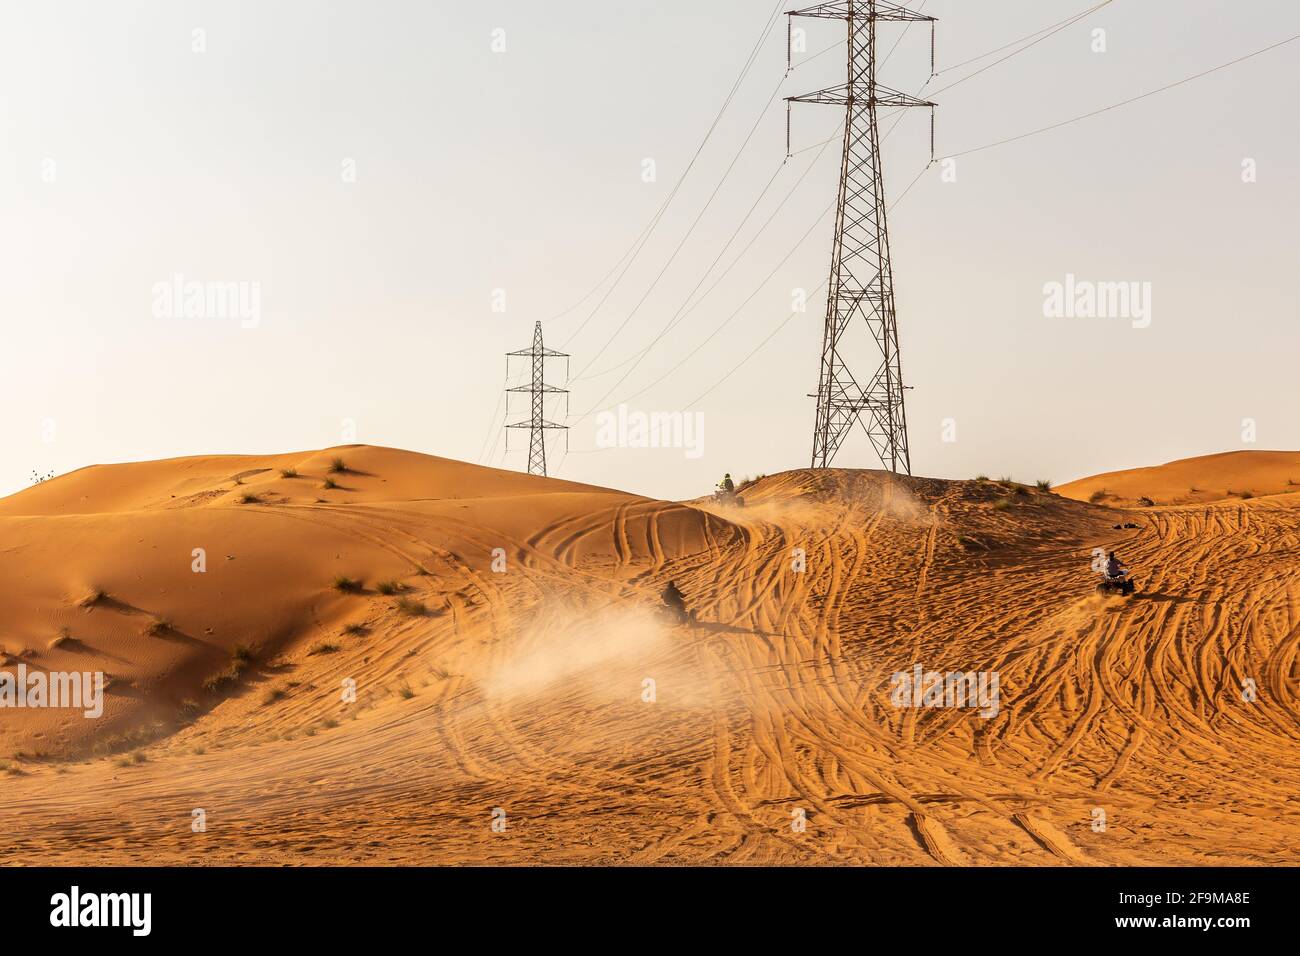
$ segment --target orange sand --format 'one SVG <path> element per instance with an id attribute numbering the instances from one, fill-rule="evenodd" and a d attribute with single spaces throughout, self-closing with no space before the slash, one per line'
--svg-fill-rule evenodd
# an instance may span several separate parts
<path id="1" fill-rule="evenodd" d="M 1159 466 L 1112 472 L 1082 479 L 1061 486 L 1056 490 L 1063 496 L 1086 502 L 1096 495 L 1099 503 L 1146 507 L 1145 498 L 1155 504 L 1192 504 L 1235 498 L 1244 499 L 1279 494 L 1300 492 L 1300 453 L 1272 451 L 1237 451 L 1176 461 Z"/>
<path id="2" fill-rule="evenodd" d="M 113 678 L 102 720 L 57 710 L 0 710 L 1 863 L 709 863 L 1042 864 L 1295 863 L 1300 785 L 1300 579 L 1300 495 L 1265 496 L 1300 478 L 1297 453 L 1236 453 L 1073 482 L 1059 496 L 994 483 L 897 478 L 873 471 L 786 472 L 746 488 L 744 511 L 651 500 L 610 490 L 488 469 L 392 449 L 353 447 L 265 457 L 213 457 L 87 468 L 0 501 L 0 669 L 104 670 Z M 969 709 L 895 708 L 889 678 L 919 662 L 927 669 L 998 672 L 1001 709 L 989 720 Z M 1125 512 L 1080 502 L 1101 485 L 1125 499 L 1176 500 L 1183 485 L 1216 494 L 1242 485 L 1260 498 Z M 1117 547 L 1136 572 L 1140 593 L 1129 600 L 1096 596 L 1089 564 L 1092 547 Z M 668 625 L 651 612 L 667 579 L 676 579 L 700 617 L 697 627 Z M 243 646 L 249 659 L 226 686 L 204 689 Z M 332 587 L 337 574 L 360 581 L 357 593 Z M 193 809 L 206 811 L 207 832 L 191 831 Z M 206 572 L 192 571 L 194 548 L 206 549 Z M 345 679 L 356 681 L 356 703 L 341 701 Z M 423 615 L 398 608 L 401 597 L 424 603 Z M 1242 700 L 1242 679 L 1255 681 L 1257 700 Z M 347 464 L 324 489 L 333 456 Z"/>

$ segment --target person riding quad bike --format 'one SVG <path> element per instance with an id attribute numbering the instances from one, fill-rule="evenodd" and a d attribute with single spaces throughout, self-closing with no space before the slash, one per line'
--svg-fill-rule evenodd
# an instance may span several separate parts
<path id="1" fill-rule="evenodd" d="M 1117 592 L 1124 595 L 1132 594 L 1136 587 L 1129 574 L 1129 569 L 1121 562 L 1116 553 L 1112 551 L 1108 553 L 1107 561 L 1102 572 L 1102 580 L 1098 585 L 1097 590 L 1104 593 L 1112 593 Z"/>
<path id="2" fill-rule="evenodd" d="M 665 610 L 673 619 L 680 623 L 686 623 L 690 621 L 691 617 L 685 606 L 684 596 L 673 580 L 669 580 L 661 594 Z"/>
<path id="3" fill-rule="evenodd" d="M 735 492 L 735 484 L 728 472 L 716 488 L 713 499 L 718 503 L 724 505 L 744 506 L 744 499 Z"/>

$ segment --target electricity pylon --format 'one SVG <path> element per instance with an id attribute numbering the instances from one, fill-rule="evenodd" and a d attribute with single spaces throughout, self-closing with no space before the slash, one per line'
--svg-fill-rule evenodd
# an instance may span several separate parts
<path id="1" fill-rule="evenodd" d="M 567 426 L 546 420 L 544 416 L 544 400 L 547 395 L 562 394 L 566 396 L 566 417 L 568 390 L 545 384 L 545 361 L 549 358 L 570 358 L 567 354 L 544 347 L 541 322 L 537 321 L 535 325 L 532 348 L 507 353 L 507 377 L 509 377 L 509 359 L 515 357 L 530 357 L 532 361 L 531 384 L 506 389 L 507 393 L 529 393 L 531 397 L 531 414 L 528 420 L 505 425 L 506 428 L 529 428 L 530 440 L 528 473 L 543 476 L 547 475 L 546 456 L 546 430 L 565 429 L 567 441 Z"/>
<path id="2" fill-rule="evenodd" d="M 931 107 L 935 105 L 876 83 L 876 34 L 878 21 L 920 21 L 932 23 L 932 74 L 933 70 L 933 18 L 878 0 L 836 0 L 786 12 L 790 16 L 845 20 L 847 27 L 847 83 L 816 92 L 787 98 L 788 102 L 831 104 L 847 108 L 818 391 L 811 467 L 829 467 L 855 422 L 862 420 L 870 440 L 886 469 L 911 473 L 887 228 L 877 107 Z M 878 348 L 850 349 L 843 337 L 860 315 Z M 880 357 L 878 368 L 864 384 L 858 379 L 877 350 Z"/>

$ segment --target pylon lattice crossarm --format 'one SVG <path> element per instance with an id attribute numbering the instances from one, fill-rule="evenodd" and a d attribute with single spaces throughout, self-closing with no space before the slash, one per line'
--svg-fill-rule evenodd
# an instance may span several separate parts
<path id="1" fill-rule="evenodd" d="M 792 102 L 844 106 L 854 105 L 855 101 L 849 83 L 814 92 L 786 98 L 787 102 Z M 880 107 L 933 107 L 937 104 L 877 84 L 875 88 L 874 102 Z M 858 100 L 862 99 L 859 93 Z"/>
<path id="2" fill-rule="evenodd" d="M 558 357 L 567 358 L 571 356 L 567 353 L 563 353 L 549 348 L 538 347 L 514 351 L 505 354 L 510 357 L 533 357 L 536 355 L 544 357 Z"/>
<path id="3" fill-rule="evenodd" d="M 506 389 L 507 392 L 516 393 L 531 393 L 534 391 L 539 391 L 545 393 L 552 393 L 567 394 L 568 390 L 542 383 L 538 389 L 531 385 L 513 387 Z"/>
<path id="4" fill-rule="evenodd" d="M 785 15 L 827 19 L 849 19 L 855 17 L 866 18 L 865 10 L 868 6 L 874 6 L 873 17 L 878 20 L 910 22 L 935 22 L 936 18 L 894 4 L 883 2 L 876 2 L 872 5 L 866 0 L 834 0 L 801 9 L 786 11 Z"/>
<path id="5" fill-rule="evenodd" d="M 505 425 L 506 428 L 519 428 L 560 429 L 567 429 L 568 426 L 546 420 L 535 423 L 530 419 L 524 421 Z"/>

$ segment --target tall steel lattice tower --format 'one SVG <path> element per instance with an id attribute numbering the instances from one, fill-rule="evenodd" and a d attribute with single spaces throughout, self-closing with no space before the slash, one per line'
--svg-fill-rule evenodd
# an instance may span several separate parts
<path id="1" fill-rule="evenodd" d="M 531 395 L 531 414 L 528 420 L 505 425 L 506 429 L 527 428 L 530 432 L 530 440 L 528 474 L 547 475 L 546 450 L 546 430 L 564 429 L 567 438 L 567 426 L 547 420 L 544 415 L 545 396 L 561 394 L 566 395 L 566 406 L 568 390 L 545 384 L 545 360 L 553 358 L 569 358 L 568 354 L 544 347 L 541 322 L 535 322 L 532 348 L 507 353 L 507 377 L 509 377 L 509 362 L 511 358 L 531 357 L 531 384 L 506 389 L 508 402 L 509 393 L 527 393 Z"/>
<path id="2" fill-rule="evenodd" d="M 933 18 L 878 0 L 837 0 L 787 12 L 787 16 L 845 20 L 847 27 L 847 83 L 786 100 L 796 102 L 840 105 L 846 109 L 842 160 L 820 370 L 811 467 L 828 467 L 856 421 L 861 421 L 883 465 L 891 471 L 911 473 L 887 226 L 877 109 L 935 105 L 876 83 L 877 22 L 882 21 L 918 21 L 931 23 L 931 53 L 933 74 Z M 862 378 L 871 360 L 878 353 L 880 362 L 869 380 Z M 874 338 L 874 350 L 865 338 Z"/>

